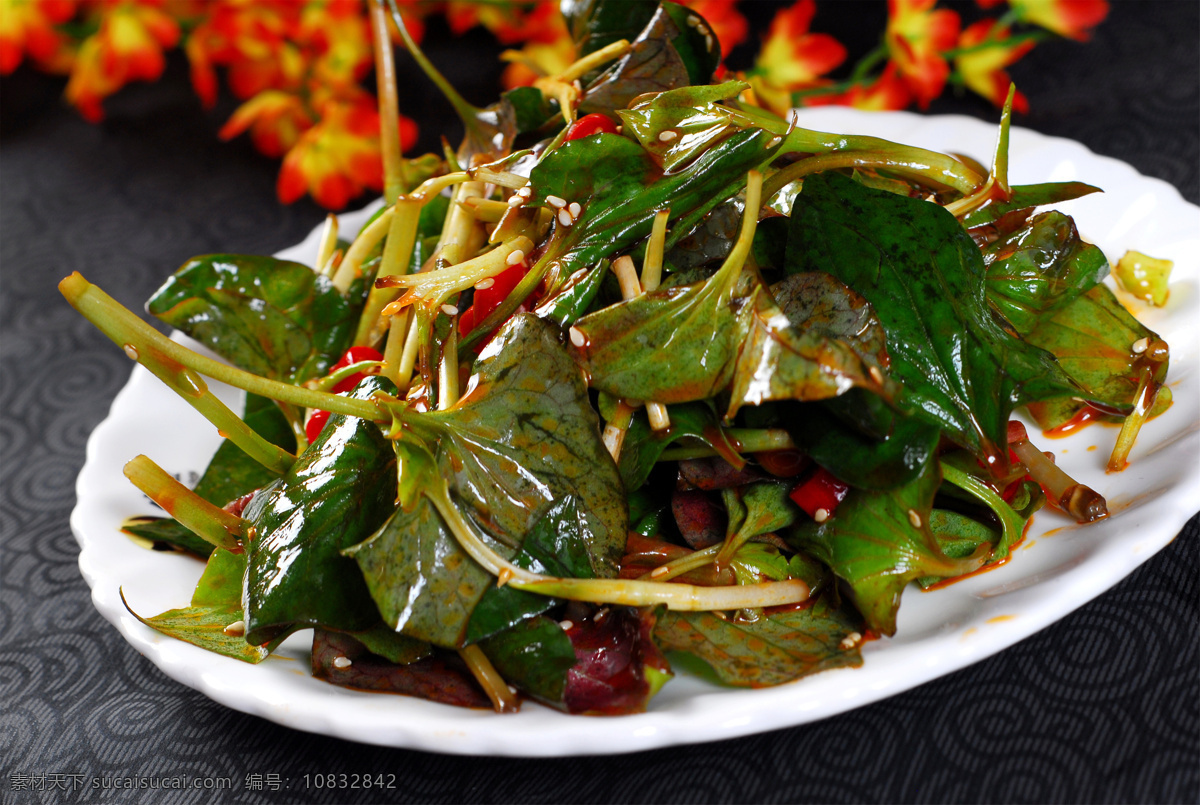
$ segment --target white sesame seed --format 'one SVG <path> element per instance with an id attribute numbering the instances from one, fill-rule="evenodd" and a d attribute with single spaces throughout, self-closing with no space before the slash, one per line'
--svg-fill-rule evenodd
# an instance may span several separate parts
<path id="1" fill-rule="evenodd" d="M 138 360 L 139 354 L 136 348 L 133 344 L 126 343 L 123 347 L 125 354 L 132 360 Z"/>
<path id="2" fill-rule="evenodd" d="M 667 143 L 673 141 L 679 137 L 678 132 L 671 130 L 665 130 L 658 135 L 658 139 L 660 142 Z"/>
<path id="3" fill-rule="evenodd" d="M 658 578 L 665 575 L 669 572 L 669 567 L 665 565 L 654 568 L 649 574 L 651 578 Z"/>
<path id="4" fill-rule="evenodd" d="M 575 626 L 572 621 L 568 620 L 564 620 L 559 623 L 560 627 L 565 631 L 568 631 Z"/>
<path id="5" fill-rule="evenodd" d="M 517 207 L 521 206 L 525 203 L 526 199 L 518 194 L 513 194 L 515 195 L 510 196 L 507 202 L 510 207 Z"/>
<path id="6" fill-rule="evenodd" d="M 557 216 L 559 222 L 562 226 L 567 227 L 571 226 L 574 222 L 574 220 L 570 215 L 569 211 L 564 209 L 560 209 Z"/>
<path id="7" fill-rule="evenodd" d="M 714 40 L 710 33 L 705 35 L 706 49 L 711 52 L 714 48 Z"/>
<path id="8" fill-rule="evenodd" d="M 825 522 L 829 518 L 830 514 L 828 510 L 824 508 L 818 508 L 814 513 L 813 518 L 816 522 L 821 523 Z"/>
<path id="9" fill-rule="evenodd" d="M 505 567 L 502 567 L 498 575 L 496 585 L 498 587 L 502 587 L 512 579 L 514 574 L 511 570 Z"/>
<path id="10" fill-rule="evenodd" d="M 907 513 L 909 521 L 914 528 L 920 528 L 922 524 L 922 519 L 918 512 L 910 508 Z"/>
<path id="11" fill-rule="evenodd" d="M 581 205 L 577 202 L 571 202 L 567 208 L 570 213 L 574 218 L 578 218 L 581 212 Z"/>
<path id="12" fill-rule="evenodd" d="M 608 614 L 608 608 L 601 608 L 596 614 L 593 619 L 594 622 L 598 624 L 602 622 L 606 618 Z"/>
<path id="13" fill-rule="evenodd" d="M 241 636 L 245 634 L 245 625 L 243 620 L 239 620 L 226 625 L 222 631 L 227 635 L 233 637 Z"/>
<path id="14" fill-rule="evenodd" d="M 566 200 L 554 195 L 548 195 L 546 198 L 546 202 L 551 206 L 557 209 L 561 209 L 567 204 Z"/>
<path id="15" fill-rule="evenodd" d="M 506 265 L 513 266 L 523 263 L 526 257 L 524 251 L 520 249 L 514 249 L 506 258 Z"/>
<path id="16" fill-rule="evenodd" d="M 530 185 L 526 185 L 519 188 L 515 193 L 523 198 L 528 199 L 532 196 L 532 189 Z"/>
<path id="17" fill-rule="evenodd" d="M 688 27 L 692 28 L 696 28 L 700 21 L 697 17 L 693 16 L 688 16 L 686 23 Z"/>
<path id="18" fill-rule="evenodd" d="M 1131 345 L 1131 349 L 1134 354 L 1142 354 L 1148 349 L 1150 341 L 1148 337 L 1144 337 L 1137 340 Z"/>
<path id="19" fill-rule="evenodd" d="M 876 383 L 881 384 L 883 383 L 884 379 L 882 372 L 877 366 L 872 365 L 869 368 L 868 372 L 871 377 Z"/>
<path id="20" fill-rule="evenodd" d="M 782 136 L 774 136 L 767 143 L 767 148 L 772 148 L 778 145 L 782 142 Z"/>
<path id="21" fill-rule="evenodd" d="M 334 659 L 332 663 L 335 668 L 342 669 L 349 668 L 352 664 L 352 660 L 344 656 L 339 656 Z"/>
<path id="22" fill-rule="evenodd" d="M 573 345 L 580 348 L 584 346 L 586 342 L 586 338 L 582 331 L 573 326 L 569 328 L 569 336 Z"/>
<path id="23" fill-rule="evenodd" d="M 855 646 L 862 640 L 862 635 L 856 631 L 849 634 L 840 642 L 840 646 L 843 650 L 847 650 L 851 649 Z"/>
<path id="24" fill-rule="evenodd" d="M 441 307 L 441 311 L 448 316 L 453 316 L 458 314 L 458 308 L 452 305 L 448 304 L 443 304 Z"/>
<path id="25" fill-rule="evenodd" d="M 517 688 L 511 685 L 507 685 L 508 689 L 511 694 L 516 695 L 518 692 Z"/>
<path id="26" fill-rule="evenodd" d="M 494 278 L 489 277 L 483 279 L 478 282 L 474 286 L 476 290 L 484 290 L 491 287 L 495 284 Z"/>

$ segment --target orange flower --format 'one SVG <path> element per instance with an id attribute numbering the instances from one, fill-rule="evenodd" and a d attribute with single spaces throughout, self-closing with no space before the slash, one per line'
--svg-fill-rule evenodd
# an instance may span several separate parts
<path id="1" fill-rule="evenodd" d="M 843 105 L 871 111 L 887 111 L 905 109 L 912 101 L 912 93 L 907 83 L 900 77 L 898 67 L 894 62 L 890 62 L 878 79 L 871 83 L 857 85 L 843 93 L 832 95 L 819 95 L 804 99 L 804 104 L 809 106 L 832 105 Z"/>
<path id="2" fill-rule="evenodd" d="M 522 86 L 530 86 L 538 78 L 561 73 L 576 60 L 576 50 L 575 45 L 559 15 L 555 38 L 548 41 L 529 41 L 520 51 L 506 51 L 501 57 L 509 63 L 503 72 L 501 78 L 502 85 L 507 89 Z"/>
<path id="3" fill-rule="evenodd" d="M 1087 40 L 1091 29 L 1104 20 L 1109 10 L 1107 0 L 1009 0 L 1011 6 L 1021 20 L 1047 29 L 1062 36 L 1080 41 Z"/>
<path id="4" fill-rule="evenodd" d="M 326 3 L 310 3 L 304 7 L 296 33 L 297 40 L 314 54 L 313 78 L 319 82 L 340 85 L 355 85 L 365 77 L 373 65 L 373 47 L 369 23 L 359 0 L 331 0 Z"/>
<path id="5" fill-rule="evenodd" d="M 815 0 L 800 0 L 789 8 L 776 14 L 770 26 L 766 40 L 756 60 L 754 73 L 761 77 L 763 82 L 773 88 L 794 91 L 813 85 L 824 74 L 839 66 L 846 57 L 846 49 L 830 35 L 809 33 L 809 27 L 816 10 Z"/>
<path id="6" fill-rule="evenodd" d="M 980 20 L 963 30 L 958 47 L 963 50 L 955 59 L 955 65 L 967 87 L 998 106 L 1004 106 L 1011 80 L 1004 69 L 1021 58 L 1033 48 L 1034 42 L 1029 40 L 1013 44 L 1005 41 L 1010 33 L 1007 28 L 999 27 L 991 20 Z M 1019 92 L 1014 95 L 1013 108 L 1020 112 L 1028 112 L 1028 102 L 1024 95 Z"/>
<path id="7" fill-rule="evenodd" d="M 931 101 L 941 94 L 949 74 L 949 67 L 942 53 L 954 46 L 958 36 L 960 21 L 957 13 L 948 9 L 932 10 L 936 0 L 888 0 L 889 17 L 885 38 L 891 59 L 921 108 L 926 108 Z"/>
<path id="8" fill-rule="evenodd" d="M 305 131 L 284 159 L 277 184 L 277 195 L 283 203 L 292 203 L 308 191 L 318 203 L 329 209 L 340 209 L 366 189 L 381 191 L 383 183 L 379 120 L 378 112 L 371 105 L 340 102 L 330 102 L 325 105 L 321 121 Z M 415 142 L 417 133 L 414 121 L 401 117 L 401 149 L 409 149 Z"/>
<path id="9" fill-rule="evenodd" d="M 722 58 L 727 57 L 733 48 L 745 41 L 749 30 L 749 24 L 746 18 L 736 10 L 736 0 L 685 0 L 684 5 L 700 14 L 708 23 L 720 42 Z"/>
<path id="10" fill-rule="evenodd" d="M 493 3 L 464 2 L 449 2 L 444 12 L 453 34 L 460 35 L 476 25 L 481 25 L 486 28 L 503 44 L 514 44 L 518 42 L 537 42 L 548 44 L 554 41 L 558 35 L 557 29 L 562 27 L 560 14 L 556 3 L 550 2 L 527 3 L 510 0 L 502 0 Z"/>
<path id="11" fill-rule="evenodd" d="M 108 3 L 102 13 L 99 30 L 83 42 L 66 88 L 66 97 L 88 121 L 96 122 L 103 118 L 102 101 L 130 81 L 137 80 L 153 81 L 161 75 L 165 67 L 163 48 L 173 47 L 179 39 L 179 25 L 149 1 Z"/>
<path id="12" fill-rule="evenodd" d="M 309 114 L 302 99 L 295 94 L 280 90 L 267 90 L 257 95 L 240 106 L 221 129 L 218 136 L 223 140 L 230 140 L 249 129 L 252 142 L 258 151 L 270 157 L 280 157 L 294 147 L 303 132 L 312 127 L 314 121 Z"/>
<path id="13" fill-rule="evenodd" d="M 69 21 L 75 14 L 74 3 L 69 0 L 0 0 L 0 74 L 9 74 L 20 64 L 26 54 L 43 68 L 59 68 L 63 66 L 62 54 L 67 50 L 67 39 L 53 26 Z"/>
<path id="14" fill-rule="evenodd" d="M 302 4 L 290 0 L 212 0 L 208 17 L 189 34 L 186 50 L 190 62 L 193 86 L 207 107 L 215 103 L 217 90 L 215 66 L 227 66 L 229 84 L 236 97 L 248 99 L 267 89 L 297 89 L 307 68 L 307 61 L 296 42 Z"/>

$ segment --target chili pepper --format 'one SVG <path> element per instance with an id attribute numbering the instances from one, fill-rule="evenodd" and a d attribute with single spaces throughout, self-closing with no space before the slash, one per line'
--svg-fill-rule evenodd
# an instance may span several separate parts
<path id="1" fill-rule="evenodd" d="M 824 468 L 818 468 L 812 475 L 795 487 L 789 496 L 792 501 L 817 521 L 821 522 L 833 515 L 838 505 L 847 495 L 850 487 L 838 479 Z"/>
<path id="2" fill-rule="evenodd" d="M 606 115 L 598 113 L 593 113 L 578 119 L 569 128 L 564 141 L 568 142 L 601 133 L 617 133 L 617 125 L 611 118 Z"/>

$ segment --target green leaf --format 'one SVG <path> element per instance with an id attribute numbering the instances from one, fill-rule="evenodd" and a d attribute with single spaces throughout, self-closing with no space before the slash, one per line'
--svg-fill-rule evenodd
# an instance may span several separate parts
<path id="1" fill-rule="evenodd" d="M 649 235 L 657 210 L 671 209 L 671 233 L 686 233 L 714 207 L 743 189 L 747 172 L 768 162 L 778 148 L 769 145 L 772 135 L 765 131 L 747 130 L 734 134 L 710 149 L 683 170 L 663 176 L 655 160 L 635 141 L 618 135 L 600 135 L 567 142 L 547 154 L 531 173 L 534 203 L 545 204 L 546 196 L 553 195 L 581 205 L 581 214 L 570 228 L 557 227 L 549 249 L 552 258 L 561 260 L 567 273 L 589 266 L 628 247 Z"/>
<path id="2" fill-rule="evenodd" d="M 1027 338 L 1032 343 L 1054 353 L 1063 369 L 1086 390 L 1089 399 L 1109 411 L 1126 415 L 1132 410 L 1140 375 L 1130 346 L 1141 338 L 1158 339 L 1157 335 L 1131 315 L 1106 285 L 1098 285 L 1042 322 Z M 1030 404 L 1029 410 L 1042 428 L 1057 427 L 1072 418 L 1084 405 L 1076 400 L 1053 400 L 1045 403 Z M 1171 400 L 1169 387 L 1162 386 L 1152 415 L 1165 409 Z M 1168 368 L 1165 360 L 1155 377 L 1161 382 Z"/>
<path id="3" fill-rule="evenodd" d="M 1046 205 L 1060 203 L 1101 191 L 1100 189 L 1080 182 L 1053 182 L 1034 185 L 1020 185 L 1011 187 L 1012 195 L 1009 201 L 993 201 L 981 208 L 970 213 L 962 219 L 962 225 L 967 228 L 973 228 L 998 221 L 1008 214 Z"/>
<path id="4" fill-rule="evenodd" d="M 593 387 L 618 397 L 676 403 L 707 399 L 728 388 L 732 394 L 726 418 L 731 418 L 742 405 L 781 399 L 819 399 L 835 396 L 856 385 L 878 387 L 860 358 L 845 343 L 792 327 L 770 298 L 766 289 L 754 278 L 748 296 L 732 299 L 724 270 L 703 283 L 659 289 L 589 315 L 575 325 L 585 341 L 575 352 Z"/>
<path id="5" fill-rule="evenodd" d="M 922 474 L 913 482 L 889 491 L 869 491 L 853 489 L 839 505 L 834 515 L 822 523 L 804 522 L 793 528 L 787 536 L 789 542 L 823 562 L 849 586 L 854 603 L 865 618 L 870 629 L 889 636 L 895 633 L 895 619 L 904 587 L 912 580 L 926 576 L 946 577 L 959 575 L 977 568 L 982 562 L 947 557 L 940 551 L 928 525 L 933 499 L 941 480 L 940 472 L 935 462 L 929 462 Z"/>
<path id="6" fill-rule="evenodd" d="M 468 389 L 458 403 L 446 410 L 402 417 L 406 425 L 439 439 L 438 462 L 456 497 L 470 508 L 476 518 L 496 539 L 514 549 L 553 502 L 574 495 L 587 528 L 594 574 L 601 578 L 616 577 L 628 520 L 618 472 L 600 437 L 600 421 L 590 403 L 584 378 L 560 343 L 558 328 L 532 315 L 520 314 L 509 320 L 476 361 Z"/>
<path id="7" fill-rule="evenodd" d="M 1064 306 L 1099 283 L 1110 272 L 1107 259 L 1098 247 L 1081 241 L 1072 218 L 1057 212 L 1047 212 L 1032 219 L 1030 226 L 999 239 L 987 247 L 983 254 L 987 268 L 986 289 L 987 297 L 1022 336 L 1028 336 L 1048 314 Z"/>
<path id="8" fill-rule="evenodd" d="M 861 618 L 848 606 L 834 607 L 822 596 L 810 606 L 797 610 L 773 613 L 752 622 L 723 618 L 712 612 L 664 612 L 660 616 L 653 636 L 663 651 L 688 653 L 704 661 L 721 683 L 741 687 L 761 687 L 785 683 L 821 671 L 841 667 L 857 667 L 863 663 L 857 640 L 852 638 L 846 649 L 842 643 L 856 631 L 861 639 L 863 627 Z"/>
<path id="9" fill-rule="evenodd" d="M 858 488 L 876 490 L 892 489 L 912 481 L 918 477 L 931 460 L 940 440 L 940 430 L 917 417 L 899 414 L 888 408 L 877 396 L 855 388 L 835 400 L 804 403 L 787 408 L 787 427 L 797 445 L 817 463 L 848 484 Z"/>
<path id="10" fill-rule="evenodd" d="M 562 15 L 580 56 L 585 56 L 621 39 L 634 41 L 656 13 L 656 5 L 651 2 L 630 2 L 626 0 L 565 0 L 560 5 Z"/>
<path id="11" fill-rule="evenodd" d="M 348 347 L 356 326 L 359 306 L 337 291 L 328 279 L 301 264 L 271 257 L 217 254 L 193 258 L 175 273 L 147 302 L 147 311 L 198 340 L 244 370 L 273 379 L 296 383 L 324 374 Z"/>
<path id="12" fill-rule="evenodd" d="M 626 108 L 634 98 L 650 93 L 709 83 L 720 59 L 719 42 L 698 14 L 675 4 L 663 2 L 632 43 L 630 51 L 587 86 L 579 107 L 580 113 L 605 112 Z M 710 35 L 700 34 L 700 27 Z"/>
<path id="13" fill-rule="evenodd" d="M 716 103 L 733 98 L 750 86 L 743 81 L 731 81 L 717 85 L 694 86 L 658 93 L 637 101 L 629 109 L 616 112 L 626 128 L 668 173 L 693 160 L 705 150 L 740 128 L 732 120 L 728 110 Z M 664 139 L 659 136 L 668 131 L 674 134 Z"/>
<path id="14" fill-rule="evenodd" d="M 572 496 L 557 502 L 535 523 L 518 551 L 510 561 L 517 566 L 540 574 L 569 578 L 595 578 L 589 558 L 587 527 Z M 559 602 L 555 599 L 506 586 L 494 586 L 485 592 L 471 614 L 465 639 L 467 643 L 473 643 L 510 628 L 525 619 L 543 613 Z"/>
<path id="15" fill-rule="evenodd" d="M 371 539 L 346 552 L 357 561 L 387 624 L 407 634 L 448 648 L 464 645 L 473 610 L 495 580 L 463 551 L 426 496 L 432 476 L 448 481 L 454 505 L 475 521 L 489 548 L 507 559 L 513 557 L 541 518 L 559 502 L 572 498 L 573 516 L 568 508 L 559 512 L 559 524 L 571 521 L 586 548 L 586 564 L 597 578 L 615 577 L 626 537 L 627 515 L 624 494 L 617 471 L 600 438 L 599 420 L 591 406 L 582 377 L 563 349 L 554 326 L 526 313 L 512 318 L 482 352 L 463 399 L 446 411 L 416 413 L 400 405 L 393 411 L 405 430 L 395 443 L 399 460 L 401 511 Z M 426 446 L 436 444 L 436 458 Z M 473 635 L 491 632 L 481 626 Z"/>
<path id="16" fill-rule="evenodd" d="M 221 506 L 270 483 L 278 477 L 246 454 L 229 440 L 223 440 L 193 491 L 208 502 Z M 213 550 L 212 544 L 198 536 L 172 518 L 140 518 L 122 523 L 122 530 L 153 542 L 163 542 L 201 556 L 208 556 Z M 256 432 L 268 441 L 292 452 L 295 448 L 295 437 L 286 419 L 273 401 L 248 393 L 242 418 Z"/>
<path id="17" fill-rule="evenodd" d="M 604 260 L 590 268 L 578 270 L 569 277 L 535 310 L 535 314 L 565 329 L 571 326 L 586 313 L 596 300 L 606 277 L 610 275 L 608 261 Z"/>
<path id="18" fill-rule="evenodd" d="M 719 423 L 719 417 L 710 400 L 667 406 L 671 426 L 665 431 L 660 432 L 652 430 L 643 409 L 635 413 L 623 442 L 617 466 L 626 490 L 636 490 L 644 484 L 665 449 L 679 439 L 693 438 L 725 455 L 737 454 L 737 447 L 729 441 Z"/>
<path id="19" fill-rule="evenodd" d="M 866 188 L 838 174 L 819 174 L 808 177 L 793 210 L 787 256 L 789 272 L 825 269 L 869 300 L 886 331 L 893 376 L 905 385 L 905 395 L 898 401 L 900 408 L 938 428 L 990 464 L 1007 467 L 1006 430 L 1010 412 L 1021 402 L 1080 393 L 1048 352 L 1028 344 L 1003 329 L 995 320 L 984 297 L 984 266 L 978 248 L 952 215 L 938 205 Z"/>
<path id="20" fill-rule="evenodd" d="M 256 643 L 290 627 L 321 625 L 351 632 L 372 627 L 379 617 L 356 563 L 340 554 L 343 549 L 362 541 L 380 526 L 394 509 L 396 467 L 392 447 L 374 422 L 334 414 L 320 435 L 284 476 L 253 499 L 243 514 L 257 532 L 249 544 L 245 594 L 247 637 Z M 377 391 L 395 390 L 384 378 L 368 377 L 351 394 L 357 399 L 368 399 Z"/>
<path id="21" fill-rule="evenodd" d="M 130 610 L 139 621 L 159 632 L 224 656 L 255 664 L 264 660 L 286 635 L 278 636 L 271 644 L 259 645 L 248 643 L 241 631 L 225 632 L 227 627 L 243 620 L 242 597 L 242 581 L 246 563 L 245 554 L 234 554 L 222 549 L 215 549 L 210 556 L 188 607 L 171 610 L 147 619 Z"/>
<path id="22" fill-rule="evenodd" d="M 576 662 L 575 652 L 570 639 L 562 627 L 554 619 L 539 615 L 523 621 L 481 643 L 481 647 L 499 674 L 505 681 L 537 699 L 553 706 L 563 708 L 563 698 L 568 672 Z"/>
<path id="23" fill-rule="evenodd" d="M 881 368 L 888 366 L 887 338 L 883 327 L 871 307 L 863 297 L 829 274 L 818 271 L 790 275 L 770 287 L 772 297 L 793 327 L 814 332 L 830 339 L 837 339 L 852 347 L 865 361 Z"/>

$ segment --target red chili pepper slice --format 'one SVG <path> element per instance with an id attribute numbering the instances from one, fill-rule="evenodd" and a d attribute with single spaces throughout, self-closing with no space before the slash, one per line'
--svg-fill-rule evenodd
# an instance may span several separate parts
<path id="1" fill-rule="evenodd" d="M 315 410 L 308 419 L 305 424 L 305 433 L 310 444 L 315 441 L 327 423 L 331 415 L 330 411 L 320 410 Z"/>
<path id="2" fill-rule="evenodd" d="M 847 495 L 850 487 L 838 479 L 824 468 L 818 468 L 812 475 L 795 487 L 788 497 L 813 518 L 821 521 L 834 514 L 838 505 Z M 819 517 L 818 512 L 824 510 L 824 516 Z"/>
<path id="3" fill-rule="evenodd" d="M 522 262 L 507 269 L 493 278 L 493 282 L 488 288 L 480 288 L 475 291 L 473 304 L 459 316 L 459 334 L 464 336 L 472 331 L 476 325 L 493 312 L 506 299 L 529 270 L 528 264 Z"/>
<path id="4" fill-rule="evenodd" d="M 329 370 L 330 374 L 358 362 L 367 361 L 383 361 L 383 356 L 377 350 L 366 346 L 355 346 L 348 349 L 343 355 Z M 344 379 L 335 385 L 332 390 L 335 394 L 350 391 L 366 376 L 362 373 L 356 373 Z"/>
<path id="5" fill-rule="evenodd" d="M 593 113 L 578 119 L 569 128 L 565 138 L 567 142 L 601 133 L 617 133 L 617 125 L 611 118 L 606 115 L 598 113 Z"/>

